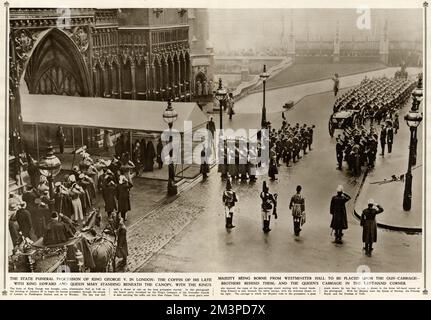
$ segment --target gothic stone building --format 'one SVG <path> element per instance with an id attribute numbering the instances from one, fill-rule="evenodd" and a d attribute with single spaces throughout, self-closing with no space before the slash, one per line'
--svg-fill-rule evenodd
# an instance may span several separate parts
<path id="1" fill-rule="evenodd" d="M 20 93 L 67 95 L 74 96 L 166 101 L 170 99 L 177 101 L 192 101 L 194 72 L 211 71 L 211 53 L 198 44 L 206 41 L 207 33 L 203 35 L 199 28 L 193 32 L 198 37 L 189 36 L 189 26 L 197 23 L 196 18 L 206 17 L 205 12 L 193 9 L 175 9 L 147 8 L 141 9 L 15 8 L 9 9 L 10 30 L 10 60 L 9 154 L 12 159 L 24 151 L 23 127 L 20 106 Z M 86 130 L 85 137 L 94 136 L 94 131 Z M 194 66 L 191 44 L 196 48 Z M 54 134 L 47 128 L 48 136 Z M 205 25 L 207 21 L 198 22 Z"/>
<path id="2" fill-rule="evenodd" d="M 126 99 L 190 101 L 191 97 L 191 70 L 188 17 L 187 9 L 26 9 L 10 8 L 10 121 L 11 153 L 15 154 L 20 148 L 21 121 L 19 99 L 19 92 L 23 90 L 32 94 L 49 94 Z"/>

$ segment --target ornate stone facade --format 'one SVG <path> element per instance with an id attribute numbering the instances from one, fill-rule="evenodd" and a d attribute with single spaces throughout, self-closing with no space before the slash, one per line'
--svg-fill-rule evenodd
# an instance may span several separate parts
<path id="1" fill-rule="evenodd" d="M 12 154 L 20 153 L 25 148 L 19 143 L 21 122 L 19 96 L 20 89 L 35 94 L 53 94 L 128 99 L 189 101 L 191 97 L 191 63 L 188 30 L 187 9 L 68 9 L 10 8 L 10 133 Z"/>

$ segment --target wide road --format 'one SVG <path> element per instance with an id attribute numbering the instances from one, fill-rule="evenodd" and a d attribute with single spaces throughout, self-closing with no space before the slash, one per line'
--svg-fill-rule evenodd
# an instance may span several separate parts
<path id="1" fill-rule="evenodd" d="M 335 149 L 335 140 L 330 138 L 327 128 L 327 122 L 332 110 L 334 98 L 332 92 L 309 96 L 301 100 L 287 115 L 289 123 L 307 123 L 316 125 L 313 150 L 290 168 L 280 167 L 279 182 L 269 182 L 270 191 L 279 194 L 279 218 L 272 221 L 272 230 L 268 235 L 262 232 L 259 194 L 262 187 L 262 182 L 268 177 L 260 177 L 255 184 L 234 182 L 233 186 L 239 197 L 239 201 L 234 219 L 235 228 L 228 233 L 224 226 L 224 213 L 221 198 L 225 186 L 215 169 L 211 174 L 208 180 L 181 194 L 179 198 L 165 207 L 159 214 L 173 214 L 184 212 L 184 219 L 189 216 L 192 221 L 175 237 L 140 267 L 137 271 L 146 272 L 354 272 L 366 265 L 373 272 L 419 272 L 421 259 L 421 237 L 379 230 L 378 242 L 371 258 L 364 255 L 362 250 L 361 235 L 362 230 L 352 213 L 354 199 L 350 201 L 348 208 L 349 229 L 345 232 L 344 245 L 334 244 L 331 236 L 329 206 L 330 200 L 339 184 L 343 184 L 346 192 L 354 198 L 358 191 L 360 183 L 345 172 L 336 170 Z M 293 235 L 292 217 L 288 208 L 289 201 L 298 184 L 302 185 L 306 203 L 307 221 L 299 238 Z M 244 114 L 238 113 L 230 123 L 233 128 L 252 127 L 253 123 L 260 124 L 260 114 Z M 281 124 L 280 112 L 268 113 L 269 120 L 277 127 Z M 248 98 L 247 103 L 255 109 L 261 102 L 261 95 L 253 95 L 253 99 Z M 398 135 L 393 148 L 397 148 L 397 142 L 409 137 Z M 268 96 L 273 93 L 280 95 L 278 91 L 269 91 Z M 377 165 L 381 164 L 380 158 Z"/>

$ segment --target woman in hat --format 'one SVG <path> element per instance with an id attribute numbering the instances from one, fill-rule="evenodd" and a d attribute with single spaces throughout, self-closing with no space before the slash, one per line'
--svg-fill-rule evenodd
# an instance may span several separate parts
<path id="1" fill-rule="evenodd" d="M 372 246 L 377 240 L 377 224 L 375 219 L 376 215 L 382 213 L 384 210 L 380 205 L 376 204 L 373 199 L 369 199 L 367 208 L 363 210 L 361 217 L 361 225 L 363 229 L 362 241 L 365 245 L 364 249 L 367 256 L 371 256 L 371 251 L 373 250 Z"/>
<path id="2" fill-rule="evenodd" d="M 58 195 L 57 196 L 56 203 L 58 207 L 56 207 L 56 211 L 65 215 L 70 218 L 73 216 L 73 211 L 71 199 L 69 192 L 69 189 L 63 184 L 59 182 L 57 182 L 58 189 L 56 191 Z"/>
<path id="3" fill-rule="evenodd" d="M 72 207 L 73 211 L 73 220 L 76 222 L 82 222 L 84 219 L 84 211 L 82 206 L 81 197 L 81 196 L 84 192 L 84 190 L 76 183 L 74 181 L 69 191 L 69 194 L 71 198 Z M 71 176 L 69 177 L 73 177 L 75 176 Z"/>
<path id="4" fill-rule="evenodd" d="M 226 189 L 223 194 L 222 199 L 225 209 L 226 228 L 229 229 L 234 228 L 233 222 L 234 208 L 238 199 L 236 193 L 232 189 L 231 180 L 227 178 Z"/>
<path id="5" fill-rule="evenodd" d="M 343 186 L 339 185 L 337 188 L 337 193 L 334 197 L 333 195 L 330 206 L 330 213 L 332 216 L 330 227 L 335 231 L 335 243 L 342 244 L 342 237 L 343 235 L 342 230 L 348 229 L 347 214 L 345 204 L 347 202 L 352 198 L 349 195 L 343 192 Z"/>
<path id="6" fill-rule="evenodd" d="M 130 190 L 133 186 L 127 179 L 124 174 L 125 173 L 123 169 L 122 168 L 121 173 L 121 174 L 119 178 L 118 189 L 118 211 L 120 212 L 121 216 L 124 221 L 127 221 L 126 214 L 127 212 L 131 210 L 130 197 Z"/>
<path id="7" fill-rule="evenodd" d="M 8 217 L 9 215 L 8 224 L 9 234 L 11 238 L 13 246 L 17 246 L 20 242 L 19 227 L 19 223 L 18 225 L 17 220 L 16 213 L 19 207 L 20 206 L 16 203 L 11 203 L 8 208 L 9 210 Z"/>
<path id="8" fill-rule="evenodd" d="M 292 196 L 289 206 L 289 209 L 291 209 L 293 218 L 294 230 L 295 236 L 299 236 L 301 230 L 301 226 L 305 223 L 305 200 L 303 196 L 301 194 L 302 188 L 299 184 L 296 188 L 296 194 Z"/>
<path id="9" fill-rule="evenodd" d="M 49 191 L 49 187 L 47 177 L 42 175 L 41 174 L 39 183 L 37 187 L 37 190 L 40 195 L 44 193 L 45 191 Z"/>
<path id="10" fill-rule="evenodd" d="M 260 197 L 262 201 L 261 207 L 262 211 L 262 220 L 263 232 L 267 233 L 268 232 L 272 230 L 270 228 L 271 210 L 275 210 L 273 212 L 274 214 L 276 209 L 277 200 L 276 202 L 277 195 L 275 193 L 274 197 L 270 192 L 269 194 L 269 189 L 267 185 L 265 180 L 263 183 L 262 193 L 261 191 Z M 277 217 L 276 214 L 275 214 L 275 218 Z"/>

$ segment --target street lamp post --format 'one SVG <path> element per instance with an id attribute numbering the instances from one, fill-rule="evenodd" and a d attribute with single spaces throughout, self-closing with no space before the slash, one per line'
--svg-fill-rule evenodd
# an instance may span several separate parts
<path id="1" fill-rule="evenodd" d="M 263 66 L 263 71 L 260 75 L 261 80 L 262 78 L 263 84 L 263 102 L 262 111 L 261 126 L 263 129 L 266 125 L 266 108 L 265 103 L 266 85 L 266 81 L 269 77 L 269 73 L 267 73 L 266 69 L 266 65 Z"/>
<path id="2" fill-rule="evenodd" d="M 223 126 L 223 102 L 227 94 L 227 90 L 223 87 L 221 78 L 219 78 L 219 86 L 215 93 L 215 97 L 219 102 L 219 107 L 220 125 L 220 133 L 222 132 Z"/>
<path id="3" fill-rule="evenodd" d="M 172 130 L 173 124 L 177 119 L 178 115 L 176 111 L 173 107 L 171 101 L 168 101 L 168 105 L 166 109 L 163 114 L 163 120 L 168 124 L 169 130 L 169 143 L 171 144 L 171 148 L 169 152 L 168 178 L 168 185 L 167 189 L 168 195 L 177 195 L 177 187 L 174 180 L 175 178 L 175 172 L 174 165 L 172 160 L 173 154 L 173 147 Z"/>
<path id="4" fill-rule="evenodd" d="M 412 110 L 417 111 L 423 98 L 422 77 L 422 76 L 421 72 L 418 76 L 418 82 L 417 86 L 413 92 L 412 93 L 412 99 L 413 97 L 412 106 Z M 412 166 L 416 166 L 417 154 L 417 139 L 415 135 L 413 142 L 412 149 Z"/>
<path id="5" fill-rule="evenodd" d="M 421 122 L 423 118 L 422 113 L 419 112 L 419 106 L 422 99 L 422 77 L 423 76 L 419 75 L 418 85 L 412 94 L 413 98 L 412 107 L 408 114 L 405 116 L 405 120 L 410 129 L 410 143 L 409 152 L 408 167 L 407 172 L 405 176 L 405 186 L 403 200 L 403 209 L 408 212 L 411 208 L 412 194 L 412 175 L 411 171 L 412 167 L 416 162 L 416 155 L 417 133 L 417 129 Z"/>
<path id="6" fill-rule="evenodd" d="M 47 152 L 45 157 L 43 157 L 41 161 L 39 161 L 38 167 L 40 174 L 46 177 L 47 177 L 49 188 L 50 199 L 52 200 L 53 196 L 53 180 L 56 175 L 60 172 L 61 168 L 61 161 L 54 155 L 54 151 L 52 146 L 51 145 L 47 147 Z"/>

